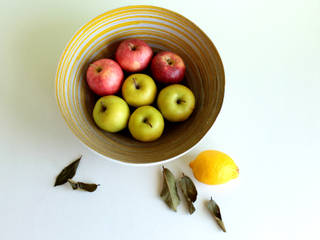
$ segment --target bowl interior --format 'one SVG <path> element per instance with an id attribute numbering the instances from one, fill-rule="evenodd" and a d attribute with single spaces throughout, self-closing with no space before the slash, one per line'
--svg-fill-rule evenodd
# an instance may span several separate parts
<path id="1" fill-rule="evenodd" d="M 179 14 L 161 8 L 149 6 L 130 6 L 109 11 L 95 18 L 81 28 L 70 41 L 61 57 L 56 78 L 56 92 L 59 106 L 63 116 L 71 129 L 81 141 L 95 151 L 109 158 L 129 163 L 149 163 L 160 162 L 180 155 L 196 144 L 212 126 L 221 108 L 224 92 L 224 76 L 223 65 L 216 49 L 208 37 L 194 24 Z M 171 123 L 166 121 L 164 133 L 158 140 L 148 143 L 143 143 L 133 139 L 127 129 L 119 133 L 113 134 L 102 131 L 95 124 L 92 117 L 93 107 L 98 98 L 88 87 L 85 76 L 88 65 L 99 58 L 112 58 L 119 43 L 125 38 L 139 38 L 145 41 L 153 48 L 154 52 L 165 50 L 176 52 L 184 59 L 186 66 L 186 76 L 184 82 L 194 93 L 196 98 L 196 106 L 194 112 L 188 120 L 181 123 Z M 158 85 L 158 92 L 164 86 Z M 149 68 L 145 72 L 150 75 Z"/>

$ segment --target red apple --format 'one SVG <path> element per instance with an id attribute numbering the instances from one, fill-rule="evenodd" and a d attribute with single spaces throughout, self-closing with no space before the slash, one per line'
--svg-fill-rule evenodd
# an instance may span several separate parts
<path id="1" fill-rule="evenodd" d="M 183 80 L 186 68 L 184 63 L 181 57 L 174 53 L 173 52 L 163 51 L 164 52 L 160 52 L 152 59 L 151 68 L 152 74 L 155 80 L 162 83 L 178 83 Z"/>
<path id="2" fill-rule="evenodd" d="M 152 57 L 153 52 L 149 45 L 142 40 L 138 39 L 128 39 L 121 42 L 116 51 L 116 59 L 117 61 L 124 70 L 130 72 L 138 72 L 144 70 L 148 65 Z"/>
<path id="3" fill-rule="evenodd" d="M 116 93 L 120 89 L 124 76 L 123 72 L 121 68 L 118 63 L 110 59 L 100 59 L 91 64 L 90 65 L 87 71 L 87 82 L 92 91 L 101 96 L 110 95 Z"/>

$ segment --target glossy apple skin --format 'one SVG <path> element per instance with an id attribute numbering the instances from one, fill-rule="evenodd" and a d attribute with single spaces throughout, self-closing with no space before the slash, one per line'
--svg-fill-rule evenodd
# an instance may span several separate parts
<path id="1" fill-rule="evenodd" d="M 168 86 L 161 90 L 159 94 L 157 99 L 157 103 L 158 107 L 162 114 L 165 119 L 172 122 L 179 122 L 184 121 L 189 118 L 193 111 L 195 107 L 195 98 L 193 93 L 190 89 L 183 85 L 179 84 L 175 84 Z"/>
<path id="2" fill-rule="evenodd" d="M 115 56 L 117 61 L 124 70 L 128 72 L 138 72 L 142 71 L 146 69 L 152 58 L 153 53 L 151 48 L 147 43 L 142 40 L 138 39 L 128 39 L 121 42 L 116 51 L 116 52 Z"/>
<path id="3" fill-rule="evenodd" d="M 87 82 L 91 90 L 100 96 L 110 95 L 114 94 L 119 91 L 122 82 L 124 77 L 123 71 L 122 70 L 118 63 L 110 59 L 100 59 L 90 64 L 87 70 L 86 76 Z"/>
<path id="4" fill-rule="evenodd" d="M 120 131 L 124 129 L 127 125 L 130 114 L 129 106 L 127 104 L 122 98 L 112 95 L 108 95 L 110 96 L 105 96 L 100 98 L 96 103 L 93 112 L 93 116 L 94 120 L 98 127 L 108 132 L 112 132 L 112 133 Z"/>
<path id="5" fill-rule="evenodd" d="M 137 107 L 142 106 L 149 105 L 153 103 L 155 99 L 157 91 L 157 87 L 155 83 L 151 77 L 145 74 L 132 74 L 125 80 L 122 86 L 122 95 L 126 102 L 131 106 Z"/>
<path id="6" fill-rule="evenodd" d="M 134 111 L 130 117 L 128 125 L 129 130 L 131 134 L 136 140 L 144 142 L 149 142 L 154 141 L 159 138 L 162 134 L 164 129 L 164 120 L 160 112 L 155 108 L 151 106 L 143 106 L 138 108 Z"/>
<path id="7" fill-rule="evenodd" d="M 160 52 L 153 57 L 151 64 L 151 69 L 154 79 L 161 83 L 169 84 L 178 83 L 182 81 L 184 77 L 186 68 L 184 63 L 181 57 L 176 54 L 172 52 L 168 52 L 164 51 L 165 52 Z"/>

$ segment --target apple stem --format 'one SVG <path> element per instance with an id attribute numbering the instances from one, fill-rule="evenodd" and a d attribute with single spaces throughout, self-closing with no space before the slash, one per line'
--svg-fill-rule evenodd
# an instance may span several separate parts
<path id="1" fill-rule="evenodd" d="M 169 65 L 172 65 L 173 63 L 173 61 L 169 58 L 166 59 L 166 60 Z"/>
<path id="2" fill-rule="evenodd" d="M 134 76 L 132 79 L 134 83 L 136 89 L 139 89 L 139 85 L 137 84 L 136 79 Z"/>
<path id="3" fill-rule="evenodd" d="M 177 102 L 178 104 L 183 103 L 185 103 L 185 100 L 178 99 Z"/>
<path id="4" fill-rule="evenodd" d="M 146 119 L 145 118 L 144 123 L 148 124 L 152 129 L 152 124 Z"/>
<path id="5" fill-rule="evenodd" d="M 102 71 L 102 68 L 101 67 L 94 64 L 90 64 L 90 66 L 93 66 L 98 73 Z"/>
<path id="6" fill-rule="evenodd" d="M 101 111 L 104 112 L 108 109 L 107 108 L 103 103 L 101 103 L 102 107 Z"/>
<path id="7" fill-rule="evenodd" d="M 136 46 L 134 44 L 130 43 L 129 42 L 129 46 L 132 51 L 135 51 L 136 50 Z"/>

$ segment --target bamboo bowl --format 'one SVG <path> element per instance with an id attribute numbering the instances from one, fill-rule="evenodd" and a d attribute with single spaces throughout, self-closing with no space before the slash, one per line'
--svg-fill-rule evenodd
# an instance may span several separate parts
<path id="1" fill-rule="evenodd" d="M 74 134 L 88 147 L 106 158 L 115 160 L 122 163 L 141 164 L 162 163 L 167 160 L 173 159 L 188 151 L 199 142 L 211 127 L 218 115 L 222 105 L 224 94 L 224 72 L 222 62 L 216 49 L 208 37 L 194 24 L 183 16 L 169 10 L 152 6 L 128 6 L 106 12 L 93 19 L 79 29 L 74 35 L 65 48 L 58 65 L 56 77 L 56 94 L 57 102 L 63 117 Z M 139 142 L 133 139 L 127 130 L 114 134 L 105 132 L 99 129 L 95 124 L 92 117 L 92 111 L 97 98 L 88 88 L 85 77 L 86 69 L 91 62 L 101 57 L 112 57 L 119 42 L 127 38 L 139 38 L 144 40 L 152 47 L 154 51 L 167 50 L 178 53 L 184 60 L 186 64 L 186 72 L 185 83 L 194 92 L 196 99 L 196 106 L 194 112 L 187 121 L 176 124 L 165 122 L 165 129 L 163 134 L 158 140 L 148 143 Z"/>

